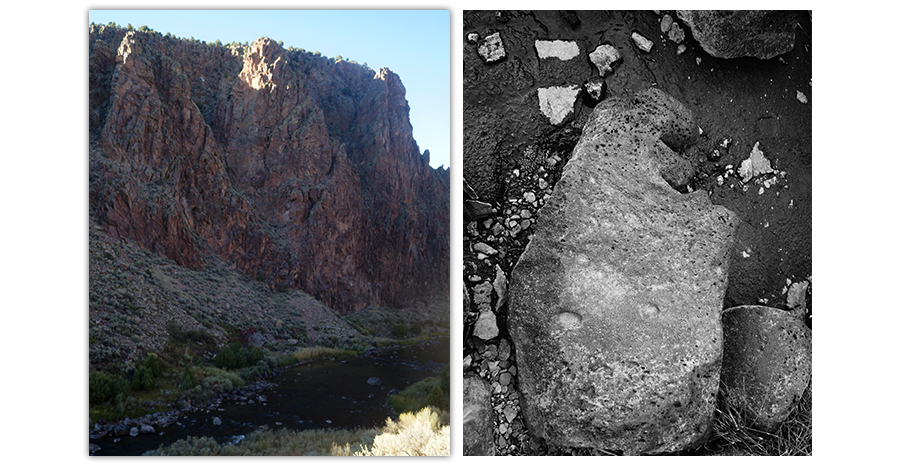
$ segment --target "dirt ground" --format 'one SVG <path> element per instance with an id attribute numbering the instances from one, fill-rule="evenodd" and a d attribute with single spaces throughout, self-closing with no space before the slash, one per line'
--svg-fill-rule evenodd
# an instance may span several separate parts
<path id="1" fill-rule="evenodd" d="M 686 50 L 682 55 L 660 29 L 660 16 L 651 11 L 631 12 L 597 11 L 560 12 L 468 11 L 463 15 L 464 37 L 475 32 L 481 37 L 500 31 L 507 57 L 488 64 L 477 55 L 477 43 L 466 41 L 464 49 L 464 178 L 478 199 L 493 206 L 494 213 L 486 219 L 465 218 L 464 247 L 464 271 L 467 299 L 473 301 L 473 288 L 485 279 L 493 279 L 498 266 L 508 278 L 540 216 L 535 208 L 528 224 L 509 229 L 510 215 L 517 215 L 530 191 L 539 201 L 551 192 L 595 104 L 582 93 L 575 105 L 575 116 L 566 124 L 554 127 L 539 111 L 537 88 L 578 84 L 600 75 L 587 57 L 600 43 L 613 44 L 623 59 L 606 80 L 608 99 L 656 86 L 689 107 L 702 131 L 699 151 L 693 154 L 700 168 L 688 190 L 707 190 L 713 203 L 727 207 L 742 218 L 735 237 L 724 308 L 748 303 L 784 307 L 789 283 L 812 280 L 812 112 L 811 15 L 802 12 L 793 50 L 769 61 L 752 58 L 718 59 L 706 54 L 684 25 Z M 506 323 L 507 306 L 494 303 L 500 335 L 487 343 L 473 336 L 476 307 L 466 310 L 464 350 L 470 373 L 477 373 L 486 345 L 507 338 Z M 572 60 L 538 59 L 535 40 L 577 41 L 580 55 Z M 736 172 L 757 144 L 775 171 L 744 182 Z M 530 454 L 525 427 L 512 425 L 503 436 L 501 454 Z M 649 54 L 638 49 L 630 37 L 635 30 L 655 43 Z M 487 260 L 473 246 L 485 241 L 500 252 Z M 811 310 L 811 287 L 806 298 Z M 806 320 L 811 328 L 811 312 Z"/>

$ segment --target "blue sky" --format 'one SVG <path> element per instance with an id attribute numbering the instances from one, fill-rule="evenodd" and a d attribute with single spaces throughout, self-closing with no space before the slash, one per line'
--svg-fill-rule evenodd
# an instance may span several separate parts
<path id="1" fill-rule="evenodd" d="M 90 10 L 88 21 L 103 24 L 114 22 L 122 27 L 131 24 L 136 28 L 145 25 L 160 33 L 212 42 L 218 39 L 226 44 L 232 42 L 251 42 L 260 37 L 266 36 L 290 46 L 313 52 L 318 51 L 328 57 L 341 56 L 345 59 L 367 64 L 373 71 L 386 66 L 399 75 L 406 89 L 414 137 L 421 151 L 429 149 L 431 167 L 450 166 L 450 15 L 448 10 L 304 10 L 261 10 L 249 11 L 231 10 Z"/>

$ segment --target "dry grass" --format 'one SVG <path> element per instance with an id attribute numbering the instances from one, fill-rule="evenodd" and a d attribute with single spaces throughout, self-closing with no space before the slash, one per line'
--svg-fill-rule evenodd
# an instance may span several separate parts
<path id="1" fill-rule="evenodd" d="M 346 430 L 322 429 L 299 431 L 286 430 L 253 432 L 238 444 L 220 444 L 210 437 L 188 438 L 146 453 L 144 455 L 173 456 L 332 456 L 449 456 L 450 427 L 441 423 L 449 417 L 446 413 L 426 408 L 417 413 L 403 413 L 397 422 L 388 419 L 383 429 L 366 429 Z"/>
<path id="2" fill-rule="evenodd" d="M 190 438 L 180 440 L 166 447 L 161 447 L 144 455 L 175 456 L 246 456 L 250 455 L 261 456 L 325 456 L 332 455 L 333 447 L 351 444 L 358 445 L 373 441 L 378 432 L 376 429 L 340 430 L 326 430 L 319 429 L 300 431 L 283 430 L 273 431 L 259 431 L 249 434 L 245 440 L 238 444 L 220 444 L 210 437 Z"/>
<path id="3" fill-rule="evenodd" d="M 427 407 L 416 413 L 405 413 L 400 415 L 399 422 L 388 419 L 383 433 L 375 437 L 374 441 L 371 447 L 363 445 L 357 451 L 353 452 L 353 456 L 450 456 L 450 426 L 441 424 L 448 417 Z M 345 455 L 350 453 L 349 446 L 335 448 L 333 455 Z"/>
<path id="4" fill-rule="evenodd" d="M 753 429 L 744 415 L 738 409 L 721 403 L 716 411 L 716 419 L 712 435 L 704 450 L 704 455 L 751 455 L 774 456 L 812 456 L 812 385 L 809 385 L 797 407 L 788 417 L 777 432 L 773 434 Z"/>

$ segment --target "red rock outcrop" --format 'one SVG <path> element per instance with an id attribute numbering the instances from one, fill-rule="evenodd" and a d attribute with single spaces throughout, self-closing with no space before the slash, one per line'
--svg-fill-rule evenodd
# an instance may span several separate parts
<path id="1" fill-rule="evenodd" d="M 205 255 L 221 256 L 252 277 L 265 280 L 271 287 L 299 288 L 345 314 L 370 305 L 405 306 L 423 297 L 449 293 L 449 170 L 429 168 L 427 151 L 421 155 L 412 135 L 405 90 L 398 76 L 386 69 L 377 72 L 357 64 L 281 47 L 266 37 L 244 47 L 221 47 L 161 36 L 156 33 L 92 26 L 90 37 L 90 215 L 111 234 L 134 241 L 191 269 L 203 269 Z"/>

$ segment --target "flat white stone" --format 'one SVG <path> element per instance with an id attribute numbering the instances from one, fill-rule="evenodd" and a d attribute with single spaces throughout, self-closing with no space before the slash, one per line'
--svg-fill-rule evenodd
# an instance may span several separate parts
<path id="1" fill-rule="evenodd" d="M 540 88 L 538 90 L 538 95 L 541 113 L 548 117 L 552 125 L 558 125 L 564 121 L 566 117 L 574 111 L 574 104 L 582 88 L 577 85 L 569 85 L 571 86 Z"/>
<path id="2" fill-rule="evenodd" d="M 564 61 L 569 60 L 579 55 L 580 51 L 578 44 L 574 41 L 567 41 L 557 40 L 551 41 L 537 40 L 535 43 L 539 59 L 544 59 L 554 57 Z"/>

